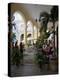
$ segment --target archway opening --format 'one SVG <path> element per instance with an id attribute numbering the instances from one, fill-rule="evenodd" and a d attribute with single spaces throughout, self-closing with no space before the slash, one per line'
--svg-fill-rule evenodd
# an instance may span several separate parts
<path id="1" fill-rule="evenodd" d="M 28 19 L 27 26 L 27 43 L 28 45 L 32 45 L 33 43 L 33 23 L 29 20 Z"/>
<path id="2" fill-rule="evenodd" d="M 25 29 L 26 25 L 25 19 L 23 14 L 21 12 L 17 11 L 15 12 L 14 12 L 13 16 L 15 17 L 14 21 L 15 25 L 15 29 L 13 26 L 13 31 L 16 35 L 16 40 L 14 41 L 18 40 L 18 45 L 19 45 L 21 41 L 23 41 L 24 44 L 24 37 L 23 40 L 22 40 L 21 39 L 24 34 Z M 23 34 L 23 35 L 22 36 L 22 34 Z"/>

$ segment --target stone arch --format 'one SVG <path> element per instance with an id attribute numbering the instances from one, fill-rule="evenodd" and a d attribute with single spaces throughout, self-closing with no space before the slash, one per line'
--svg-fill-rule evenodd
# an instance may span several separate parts
<path id="1" fill-rule="evenodd" d="M 32 35 L 28 38 L 27 37 L 27 42 L 29 42 L 30 40 L 31 44 L 33 44 L 34 36 L 34 28 L 33 24 L 31 20 L 28 20 L 27 23 L 27 35 L 30 34 Z"/>
<path id="2" fill-rule="evenodd" d="M 26 21 L 25 17 L 21 11 L 15 11 L 13 14 L 14 17 L 15 15 L 15 21 L 17 21 L 16 23 L 19 24 L 17 22 L 19 22 L 20 25 L 19 26 L 20 28 L 19 29 L 20 31 L 18 32 L 21 32 L 18 39 L 18 46 L 19 44 L 21 39 L 20 38 L 21 34 L 24 34 L 24 39 L 23 43 L 27 42 L 26 41 L 25 37 L 26 35 Z M 18 26 L 17 25 L 17 27 L 18 27 Z"/>

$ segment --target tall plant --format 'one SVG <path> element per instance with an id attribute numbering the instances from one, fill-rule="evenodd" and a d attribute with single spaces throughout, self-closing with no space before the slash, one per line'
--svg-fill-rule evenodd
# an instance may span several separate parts
<path id="1" fill-rule="evenodd" d="M 42 47 L 44 40 L 45 38 L 46 40 L 49 36 L 49 33 L 46 32 L 47 28 L 47 24 L 49 20 L 49 14 L 46 12 L 41 12 L 40 14 L 40 18 L 39 18 L 41 22 L 40 34 L 41 34 L 37 41 L 37 46 Z"/>
<path id="2" fill-rule="evenodd" d="M 46 32 L 47 26 L 47 24 L 49 20 L 49 14 L 46 12 L 41 12 L 40 17 L 41 22 L 41 26 L 40 33 L 42 31 Z"/>
<path id="3" fill-rule="evenodd" d="M 12 31 L 13 27 L 16 29 L 15 24 L 16 23 L 11 23 L 14 21 L 15 17 L 13 16 L 9 16 L 8 14 L 8 40 L 9 44 L 8 42 L 9 46 L 10 47 L 11 47 L 13 39 L 15 37 L 15 33 L 14 35 Z"/>

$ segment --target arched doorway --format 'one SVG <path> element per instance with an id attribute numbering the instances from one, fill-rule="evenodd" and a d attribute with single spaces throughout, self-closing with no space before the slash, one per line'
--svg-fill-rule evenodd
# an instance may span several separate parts
<path id="1" fill-rule="evenodd" d="M 37 28 L 35 24 L 34 26 L 34 43 L 36 43 L 38 36 Z"/>
<path id="2" fill-rule="evenodd" d="M 20 42 L 23 42 L 25 44 L 24 46 L 28 44 L 31 44 L 31 46 L 30 47 L 25 47 L 25 51 L 23 52 L 23 55 L 26 55 L 24 57 L 23 63 L 25 64 L 25 63 L 30 63 L 33 64 L 34 63 L 34 54 L 35 54 L 33 49 L 34 47 L 32 45 L 34 43 L 34 27 L 33 24 L 31 20 L 27 20 L 27 23 L 26 23 L 26 20 L 23 14 L 20 12 L 19 11 L 14 12 L 13 16 L 15 17 L 15 20 L 14 21 L 16 25 L 15 25 L 16 29 L 13 27 L 13 31 L 16 34 L 16 40 L 18 40 L 18 47 L 20 45 Z M 20 47 L 19 48 L 20 48 Z"/>
<path id="3" fill-rule="evenodd" d="M 33 27 L 33 23 L 29 20 L 27 23 L 27 36 L 29 35 L 31 36 L 27 37 L 27 43 L 28 45 L 30 43 L 31 46 L 33 43 L 34 36 L 34 32 L 33 29 L 34 31 Z"/>
<path id="4" fill-rule="evenodd" d="M 25 34 L 26 22 L 24 15 L 19 11 L 15 11 L 17 12 L 14 12 L 13 16 L 16 18 L 14 19 L 16 30 L 13 26 L 13 31 L 16 35 L 16 40 L 18 40 L 18 45 L 19 45 L 21 41 L 25 44 Z M 24 36 L 23 40 L 21 40 L 22 33 Z"/>

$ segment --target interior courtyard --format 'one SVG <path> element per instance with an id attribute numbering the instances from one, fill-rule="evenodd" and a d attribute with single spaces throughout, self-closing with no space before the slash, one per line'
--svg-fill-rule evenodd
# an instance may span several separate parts
<path id="1" fill-rule="evenodd" d="M 57 46 L 58 48 L 57 41 L 57 35 L 53 33 L 53 31 L 57 31 L 58 25 L 58 20 L 55 21 L 55 24 L 53 24 L 53 22 L 50 17 L 48 21 L 47 20 L 45 17 L 46 17 L 45 15 L 43 16 L 42 12 L 44 12 L 50 14 L 50 12 L 53 6 L 49 5 L 45 5 L 29 4 L 25 4 L 15 3 L 11 3 L 11 10 L 9 18 L 10 17 L 11 17 L 11 21 L 12 21 L 10 26 L 8 27 L 12 26 L 11 30 L 11 34 L 10 37 L 13 33 L 14 34 L 13 38 L 10 44 L 11 44 L 10 46 L 13 50 L 16 42 L 17 42 L 18 49 L 20 49 L 20 43 L 22 43 L 24 47 L 23 54 L 23 60 L 21 60 L 21 64 L 20 62 L 18 67 L 12 63 L 12 59 L 11 62 L 11 76 L 27 76 L 38 75 L 42 75 L 57 74 L 58 72 L 57 67 L 58 69 L 58 59 Z M 39 61 L 36 59 L 36 54 L 38 54 L 38 55 L 42 53 L 41 47 L 42 48 L 40 44 L 45 45 L 44 44 L 46 44 L 42 41 L 45 41 L 46 42 L 46 40 L 48 45 L 50 40 L 53 45 L 51 46 L 54 46 L 52 50 L 54 50 L 52 54 L 50 56 L 49 54 L 49 62 L 47 62 L 48 60 L 44 63 L 43 64 L 42 68 L 39 67 L 42 67 L 38 64 L 41 64 L 37 62 Z M 45 33 L 49 33 L 48 35 L 50 36 L 45 39 L 42 38 L 45 38 Z M 11 50 L 12 51 L 11 54 L 12 55 L 15 53 Z M 43 54 L 45 55 L 44 56 L 48 57 L 48 55 Z M 40 43 L 41 38 L 42 40 Z M 46 28 L 43 27 L 47 26 L 46 27 Z M 56 47 L 56 52 L 55 50 Z M 48 68 L 49 65 L 49 70 Z M 43 44 L 42 43 L 43 42 Z"/>

